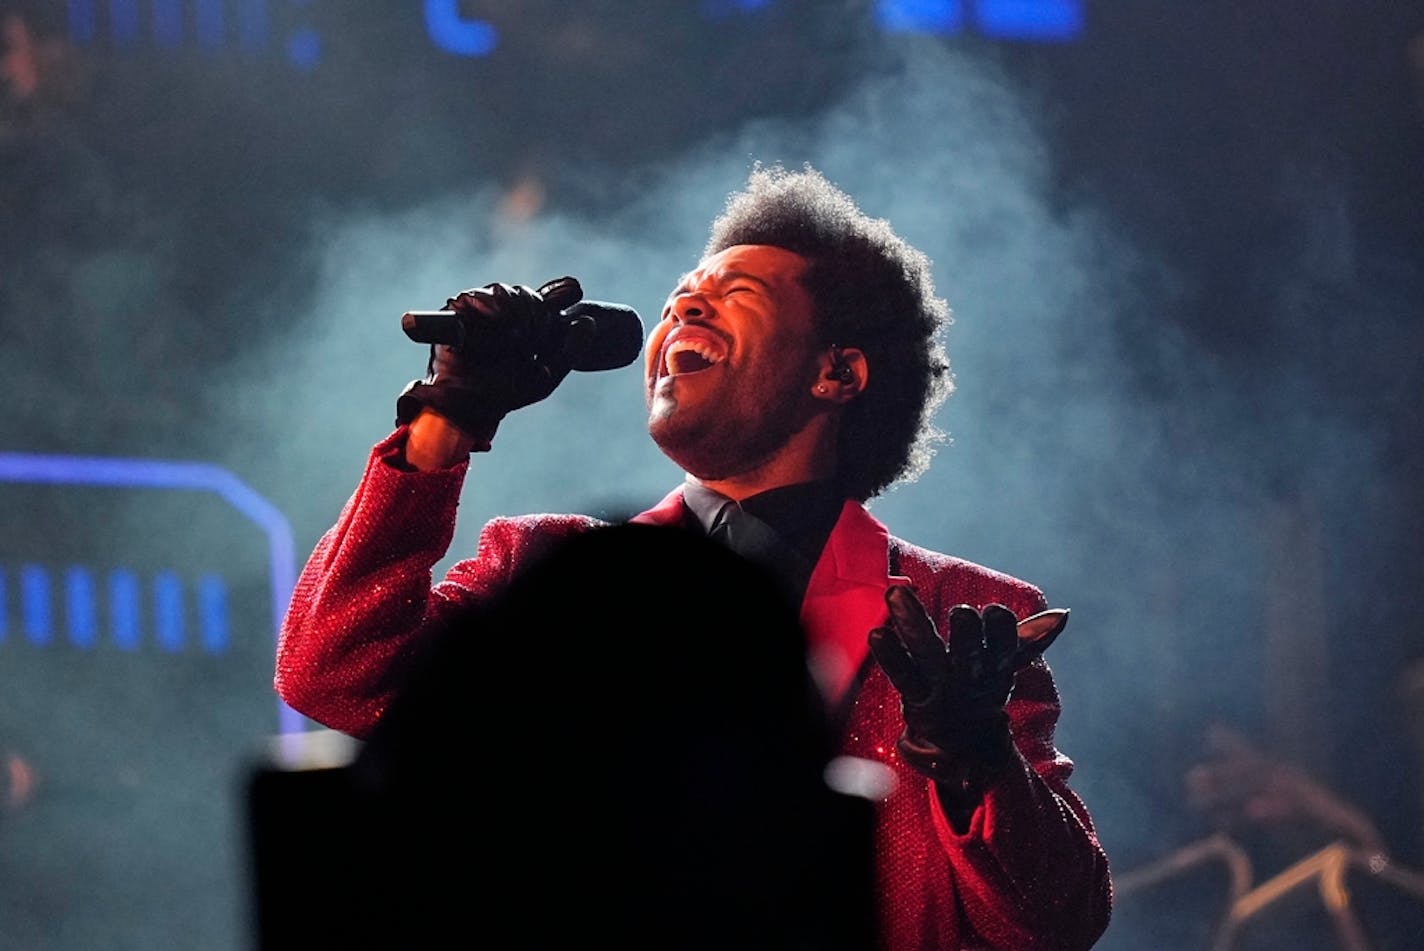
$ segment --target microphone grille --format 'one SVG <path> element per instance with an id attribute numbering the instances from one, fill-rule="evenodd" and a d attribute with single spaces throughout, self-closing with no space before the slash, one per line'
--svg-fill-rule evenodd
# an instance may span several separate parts
<path id="1" fill-rule="evenodd" d="M 597 371 L 621 368 L 635 362 L 641 354 L 644 341 L 644 328 L 640 317 L 634 309 L 625 305 L 594 301 L 583 301 L 567 309 L 565 313 L 571 316 L 588 316 L 594 320 L 596 329 L 589 347 L 575 362 L 573 368 L 580 371 Z"/>

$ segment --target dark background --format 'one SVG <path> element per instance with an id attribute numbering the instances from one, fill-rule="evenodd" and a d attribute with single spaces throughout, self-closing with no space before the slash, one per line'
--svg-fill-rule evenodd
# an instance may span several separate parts
<path id="1" fill-rule="evenodd" d="M 0 367 L 11 411 L 0 415 L 0 450 L 13 453 L 199 462 L 226 469 L 285 516 L 298 561 L 337 515 L 371 444 L 389 431 L 395 393 L 424 369 L 425 351 L 400 334 L 399 315 L 476 284 L 578 275 L 590 297 L 633 304 L 648 324 L 678 276 L 696 261 L 710 220 L 755 162 L 812 163 L 928 253 L 956 317 L 946 340 L 959 384 L 938 421 L 949 437 L 928 474 L 871 506 L 900 536 L 1032 579 L 1074 618 L 1049 655 L 1065 701 L 1059 737 L 1125 889 L 1103 948 L 1204 948 L 1224 877 L 1209 863 L 1145 888 L 1132 879 L 1223 829 L 1250 849 L 1259 882 L 1340 837 L 1331 817 L 1362 816 L 1399 865 L 1422 867 L 1418 665 L 1424 657 L 1424 547 L 1420 425 L 1424 275 L 1424 9 L 1383 0 L 1171 3 L 1085 0 L 1075 38 L 991 37 L 970 2 L 954 31 L 887 31 L 868 2 L 487 3 L 459 6 L 499 30 L 489 56 L 457 57 L 435 44 L 416 4 L 227 4 L 267 13 L 263 32 L 198 42 L 189 4 L 184 38 L 165 46 L 146 31 L 127 39 L 99 3 L 94 36 L 75 35 L 64 3 L 5 2 L 0 143 Z M 151 946 L 175 932 L 245 945 L 240 776 L 279 725 L 272 692 L 264 549 L 227 515 L 136 489 L 101 497 L 0 484 L 5 509 L 3 683 L 7 744 L 39 779 L 0 822 L 10 896 L 0 926 L 35 947 Z M 645 438 L 637 368 L 573 376 L 554 398 L 507 420 L 495 451 L 473 465 L 452 556 L 471 551 L 478 526 L 494 513 L 578 510 L 607 515 L 651 505 L 679 476 Z M 230 578 L 247 637 L 224 665 L 32 645 L 20 636 L 15 578 L 22 563 L 211 564 Z M 1250 787 L 1328 790 L 1329 809 L 1272 822 L 1202 808 L 1188 791 L 1188 770 L 1214 755 L 1210 730 L 1219 724 L 1292 773 L 1254 772 L 1238 757 L 1225 774 Z M 1253 917 L 1242 947 L 1335 947 L 1313 884 Z M 1418 901 L 1356 870 L 1357 908 L 1378 947 L 1418 947 L 1423 919 Z M 181 803 L 227 797 L 196 835 L 150 836 Z M 142 781 L 95 782 L 126 759 L 150 763 Z M 128 708 L 163 727 L 115 729 Z M 116 883 L 146 868 L 141 899 Z M 213 761 L 170 762 L 188 743 Z M 119 737 L 90 749 L 104 719 Z M 43 851 L 47 885 L 29 873 Z"/>

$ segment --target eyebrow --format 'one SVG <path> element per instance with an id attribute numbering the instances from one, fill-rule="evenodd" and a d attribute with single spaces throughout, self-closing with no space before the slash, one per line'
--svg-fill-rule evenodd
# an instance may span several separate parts
<path id="1" fill-rule="evenodd" d="M 741 280 L 749 281 L 757 284 L 769 290 L 771 286 L 768 281 L 756 275 L 742 271 L 728 271 L 719 276 L 719 280 L 724 283 L 729 283 Z"/>
<path id="2" fill-rule="evenodd" d="M 748 272 L 737 270 L 731 270 L 715 274 L 715 279 L 720 283 L 730 283 L 740 280 L 752 282 L 769 291 L 771 287 L 770 283 L 757 275 Z M 689 285 L 696 272 L 687 272 L 682 278 L 680 282 L 674 289 L 672 293 L 674 296 L 690 289 Z"/>

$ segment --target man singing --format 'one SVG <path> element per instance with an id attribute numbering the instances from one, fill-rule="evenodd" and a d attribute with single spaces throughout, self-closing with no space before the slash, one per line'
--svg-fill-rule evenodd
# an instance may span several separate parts
<path id="1" fill-rule="evenodd" d="M 893 536 L 864 506 L 869 499 L 924 472 L 935 436 L 932 415 L 953 387 L 949 364 L 938 338 L 950 311 L 934 290 L 929 260 L 815 171 L 758 167 L 713 223 L 703 257 L 672 290 L 643 351 L 648 430 L 658 447 L 686 473 L 683 482 L 631 522 L 676 527 L 718 538 L 769 573 L 797 611 L 812 676 L 834 724 L 839 754 L 882 764 L 895 779 L 875 805 L 874 874 L 878 942 L 883 951 L 1086 949 L 1107 927 L 1111 904 L 1110 874 L 1089 813 L 1067 782 L 1074 764 L 1053 743 L 1060 699 L 1042 651 L 1067 620 L 1029 583 Z M 395 431 L 373 448 L 361 484 L 303 569 L 279 640 L 275 685 L 288 705 L 333 729 L 368 738 L 436 637 L 496 598 L 550 545 L 607 524 L 576 514 L 495 518 L 482 529 L 477 551 L 432 585 L 432 567 L 446 555 L 471 452 L 488 452 L 503 415 L 551 395 L 591 338 L 587 321 L 566 320 L 579 293 L 566 279 L 539 290 L 496 283 L 460 293 L 447 305 L 463 319 L 535 341 L 556 325 L 555 343 L 495 353 L 432 344 L 427 376 L 400 394 Z M 673 570 L 648 584 L 678 584 Z"/>

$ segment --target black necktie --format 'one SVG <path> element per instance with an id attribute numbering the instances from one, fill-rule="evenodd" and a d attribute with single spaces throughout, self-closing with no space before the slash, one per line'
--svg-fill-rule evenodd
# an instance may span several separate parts
<path id="1" fill-rule="evenodd" d="M 738 503 L 729 500 L 718 510 L 708 534 L 709 538 L 719 542 L 771 575 L 794 604 L 798 604 L 811 569 L 804 557 L 762 520 L 747 512 Z"/>

